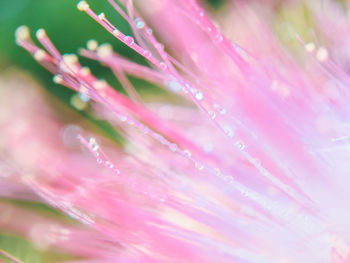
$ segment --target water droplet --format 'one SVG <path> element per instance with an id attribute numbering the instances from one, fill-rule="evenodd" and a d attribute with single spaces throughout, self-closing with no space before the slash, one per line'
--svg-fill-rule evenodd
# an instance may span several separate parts
<path id="1" fill-rule="evenodd" d="M 231 138 L 234 136 L 234 132 L 231 127 L 227 126 L 223 128 L 225 129 L 224 130 L 227 136 Z"/>
<path id="2" fill-rule="evenodd" d="M 213 151 L 214 147 L 213 143 L 211 142 L 209 142 L 205 144 L 203 148 L 206 153 L 209 153 Z"/>
<path id="3" fill-rule="evenodd" d="M 224 38 L 223 35 L 219 34 L 216 36 L 216 39 L 220 42 L 222 42 Z"/>
<path id="4" fill-rule="evenodd" d="M 221 110 L 220 108 L 220 113 L 221 115 L 225 115 L 227 112 L 228 111 L 224 108 L 222 108 Z"/>
<path id="5" fill-rule="evenodd" d="M 157 43 L 155 46 L 156 48 L 160 50 L 164 50 L 164 45 L 160 43 Z"/>
<path id="6" fill-rule="evenodd" d="M 219 168 L 215 168 L 214 171 L 216 176 L 220 176 L 221 174 L 221 170 Z"/>
<path id="7" fill-rule="evenodd" d="M 235 142 L 235 144 L 239 150 L 244 150 L 245 149 L 245 145 L 242 141 L 239 141 Z"/>
<path id="8" fill-rule="evenodd" d="M 114 165 L 108 161 L 105 162 L 106 166 L 108 166 L 110 169 L 114 169 Z"/>
<path id="9" fill-rule="evenodd" d="M 125 36 L 124 39 L 125 44 L 128 44 L 126 45 L 130 46 L 135 43 L 134 42 L 134 41 L 133 37 L 129 36 Z"/>
<path id="10" fill-rule="evenodd" d="M 162 70 L 166 70 L 167 69 L 167 65 L 163 62 L 162 61 L 159 65 Z"/>
<path id="11" fill-rule="evenodd" d="M 328 58 L 328 52 L 326 48 L 324 47 L 320 47 L 317 51 L 317 52 L 316 56 L 319 61 L 322 62 L 326 61 Z"/>
<path id="12" fill-rule="evenodd" d="M 184 150 L 184 152 L 187 156 L 191 157 L 192 154 L 191 153 L 189 150 Z"/>
<path id="13" fill-rule="evenodd" d="M 143 134 L 147 134 L 149 132 L 149 128 L 145 126 L 144 126 L 140 129 Z"/>
<path id="14" fill-rule="evenodd" d="M 95 139 L 96 138 L 90 138 L 89 141 L 89 143 L 88 143 L 92 150 L 92 151 L 96 151 L 95 152 L 99 149 L 99 147 Z"/>
<path id="15" fill-rule="evenodd" d="M 97 150 L 98 152 L 99 147 L 96 143 L 92 148 L 92 150 L 96 152 Z"/>
<path id="16" fill-rule="evenodd" d="M 170 144 L 169 147 L 172 152 L 176 152 L 178 148 L 176 144 Z"/>
<path id="17" fill-rule="evenodd" d="M 224 178 L 224 182 L 225 181 L 229 183 L 233 182 L 233 177 L 231 176 L 225 176 Z"/>
<path id="18" fill-rule="evenodd" d="M 148 59 L 151 58 L 152 55 L 150 51 L 146 50 L 143 51 L 143 56 Z"/>
<path id="19" fill-rule="evenodd" d="M 134 21 L 135 24 L 138 29 L 141 29 L 145 27 L 145 23 L 141 20 L 143 19 L 138 18 L 137 17 Z"/>
<path id="20" fill-rule="evenodd" d="M 216 113 L 213 111 L 209 111 L 208 113 L 211 118 L 214 119 L 216 118 Z"/>
<path id="21" fill-rule="evenodd" d="M 201 163 L 197 162 L 195 162 L 195 168 L 199 170 L 203 170 L 204 168 L 204 167 Z"/>
<path id="22" fill-rule="evenodd" d="M 169 80 L 168 86 L 169 90 L 170 90 L 175 93 L 177 93 L 184 87 L 176 80 L 171 80 L 170 82 Z"/>
<path id="23" fill-rule="evenodd" d="M 82 100 L 83 102 L 87 102 L 91 99 L 90 98 L 88 95 L 81 93 L 79 95 L 80 100 Z"/>
<path id="24" fill-rule="evenodd" d="M 96 160 L 98 164 L 102 164 L 102 159 L 99 158 L 97 159 Z"/>
<path id="25" fill-rule="evenodd" d="M 202 101 L 204 97 L 203 93 L 201 91 L 197 91 L 195 94 L 195 98 L 199 101 Z"/>
<path id="26" fill-rule="evenodd" d="M 253 159 L 252 161 L 254 165 L 259 166 L 261 166 L 261 161 L 258 159 Z"/>
<path id="27" fill-rule="evenodd" d="M 121 116 L 120 119 L 123 123 L 124 122 L 127 120 L 127 117 L 125 116 Z"/>
<path id="28" fill-rule="evenodd" d="M 189 92 L 193 93 L 195 92 L 195 89 L 188 83 L 186 83 L 185 86 L 187 89 L 187 91 L 191 91 Z"/>
<path id="29" fill-rule="evenodd" d="M 148 34 L 151 35 L 153 34 L 153 30 L 149 28 L 147 31 Z"/>

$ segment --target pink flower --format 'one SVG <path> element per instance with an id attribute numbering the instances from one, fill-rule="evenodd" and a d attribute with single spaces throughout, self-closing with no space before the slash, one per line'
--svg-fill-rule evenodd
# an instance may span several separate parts
<path id="1" fill-rule="evenodd" d="M 37 61 L 54 74 L 54 81 L 80 93 L 80 102 L 91 101 L 94 113 L 114 125 L 127 141 L 122 148 L 103 137 L 76 126 L 66 126 L 50 113 L 44 101 L 33 95 L 19 107 L 9 102 L 7 116 L 16 116 L 16 121 L 10 125 L 1 119 L 3 143 L 10 169 L 20 168 L 8 177 L 20 187 L 30 189 L 33 195 L 83 223 L 86 227 L 71 227 L 63 242 L 54 239 L 50 244 L 76 255 L 84 255 L 98 262 L 313 262 L 347 262 L 349 258 L 350 214 L 346 207 L 349 201 L 348 156 L 349 124 L 347 57 L 345 48 L 337 50 L 338 43 L 347 46 L 348 41 L 336 32 L 348 32 L 350 25 L 341 9 L 332 2 L 305 1 L 305 8 L 316 18 L 318 35 L 326 38 L 322 45 L 314 41 L 307 42 L 287 24 L 278 24 L 287 31 L 285 41 L 292 39 L 299 45 L 294 53 L 278 41 L 272 29 L 276 11 L 267 5 L 236 3 L 228 6 L 229 13 L 222 25 L 234 25 L 225 34 L 195 0 L 144 0 L 134 7 L 133 1 L 122 1 L 126 11 L 112 0 L 107 2 L 128 21 L 135 37 L 125 35 L 102 13 L 97 16 L 85 0 L 78 3 L 78 9 L 85 12 L 117 39 L 145 58 L 150 66 L 140 65 L 115 53 L 109 44 L 100 45 L 91 39 L 79 55 L 98 61 L 111 69 L 128 94 L 122 95 L 106 82 L 98 79 L 71 54 L 61 55 L 42 28 L 35 34 L 44 49 L 39 48 L 31 39 L 27 27 L 21 27 L 16 31 L 17 43 L 28 51 Z M 164 88 L 167 93 L 163 102 L 149 101 L 137 93 L 129 79 L 129 75 L 149 81 Z M 31 232 L 38 228 L 33 218 L 21 232 Z M 328 24 L 341 20 L 341 26 L 329 29 Z M 298 1 L 289 1 L 289 8 L 299 6 Z M 329 13 L 323 13 L 325 4 Z M 17 193 L 15 186 L 11 194 Z M 43 229 L 51 227 L 44 224 Z"/>

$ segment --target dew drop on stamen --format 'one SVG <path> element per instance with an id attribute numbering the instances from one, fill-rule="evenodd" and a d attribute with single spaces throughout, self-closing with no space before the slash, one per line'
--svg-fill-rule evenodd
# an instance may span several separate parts
<path id="1" fill-rule="evenodd" d="M 214 147 L 213 143 L 211 142 L 209 142 L 205 144 L 203 148 L 203 150 L 207 153 L 209 153 L 213 151 Z"/>
<path id="2" fill-rule="evenodd" d="M 237 141 L 235 144 L 236 147 L 240 150 L 244 150 L 245 148 L 245 144 L 241 141 Z"/>
<path id="3" fill-rule="evenodd" d="M 164 45 L 160 43 L 156 44 L 155 47 L 159 50 L 164 50 Z"/>
<path id="4" fill-rule="evenodd" d="M 126 45 L 130 46 L 135 43 L 134 42 L 134 41 L 133 37 L 129 36 L 125 36 L 124 39 L 125 44 L 128 44 Z"/>
<path id="5" fill-rule="evenodd" d="M 177 93 L 184 87 L 179 82 L 175 80 L 171 80 L 170 82 L 169 80 L 168 86 L 169 90 L 175 93 Z"/>
<path id="6" fill-rule="evenodd" d="M 178 148 L 176 144 L 170 144 L 169 147 L 172 152 L 176 152 Z"/>
<path id="7" fill-rule="evenodd" d="M 197 162 L 195 162 L 195 168 L 199 170 L 203 170 L 204 168 L 204 167 L 201 163 Z"/>
<path id="8" fill-rule="evenodd" d="M 88 143 L 92 150 L 93 151 L 95 152 L 98 151 L 99 147 L 95 139 L 94 138 L 90 138 L 89 143 Z"/>
<path id="9" fill-rule="evenodd" d="M 223 39 L 223 35 L 219 34 L 216 36 L 216 40 L 219 40 L 217 41 L 222 42 L 224 38 Z"/>
<path id="10" fill-rule="evenodd" d="M 189 150 L 184 150 L 184 153 L 189 157 L 191 157 L 192 154 L 191 153 Z"/>
<path id="11" fill-rule="evenodd" d="M 167 68 L 167 65 L 163 62 L 162 62 L 159 64 L 161 69 L 164 70 L 168 69 Z"/>
<path id="12" fill-rule="evenodd" d="M 220 176 L 221 174 L 221 170 L 219 168 L 215 168 L 214 171 L 216 176 Z"/>
<path id="13" fill-rule="evenodd" d="M 220 108 L 220 113 L 221 115 L 225 115 L 227 112 L 228 111 L 224 108 L 222 108 L 221 110 Z"/>
<path id="14" fill-rule="evenodd" d="M 320 47 L 317 51 L 317 52 L 316 56 L 319 61 L 322 62 L 326 61 L 328 58 L 328 52 L 326 48 L 324 47 Z"/>
<path id="15" fill-rule="evenodd" d="M 139 18 L 136 18 L 134 21 L 135 24 L 138 29 L 141 29 L 145 27 L 145 23 Z"/>
<path id="16" fill-rule="evenodd" d="M 253 159 L 252 161 L 254 165 L 259 166 L 261 166 L 261 161 L 258 159 Z"/>
<path id="17" fill-rule="evenodd" d="M 105 162 L 106 166 L 108 166 L 110 169 L 114 169 L 114 165 L 108 161 Z"/>
<path id="18" fill-rule="evenodd" d="M 201 91 L 197 91 L 195 94 L 195 96 L 196 100 L 201 101 L 204 99 L 204 96 L 202 92 Z"/>
<path id="19" fill-rule="evenodd" d="M 92 150 L 96 152 L 97 150 L 98 152 L 99 147 L 96 143 L 92 148 Z"/>
<path id="20" fill-rule="evenodd" d="M 87 94 L 81 93 L 79 95 L 80 100 L 82 100 L 83 102 L 87 102 L 91 99 L 90 98 Z"/>
<path id="21" fill-rule="evenodd" d="M 188 83 L 186 83 L 185 86 L 187 89 L 188 90 L 192 93 L 196 92 L 195 91 L 195 89 Z"/>
<path id="22" fill-rule="evenodd" d="M 209 111 L 208 113 L 211 118 L 211 119 L 215 119 L 216 117 L 216 113 L 213 111 Z"/>
<path id="23" fill-rule="evenodd" d="M 152 55 L 150 51 L 146 50 L 144 51 L 143 51 L 142 55 L 146 58 L 148 59 L 151 58 Z"/>
<path id="24" fill-rule="evenodd" d="M 224 182 L 225 181 L 229 183 L 232 183 L 233 181 L 233 177 L 231 176 L 225 176 L 224 178 Z"/>
<path id="25" fill-rule="evenodd" d="M 234 132 L 231 127 L 227 126 L 225 127 L 224 128 L 225 133 L 228 137 L 232 138 L 234 136 Z"/>

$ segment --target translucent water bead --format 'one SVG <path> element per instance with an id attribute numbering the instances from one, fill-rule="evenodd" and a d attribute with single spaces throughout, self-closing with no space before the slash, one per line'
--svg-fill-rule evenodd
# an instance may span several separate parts
<path id="1" fill-rule="evenodd" d="M 80 100 L 82 100 L 84 102 L 88 102 L 90 99 L 91 98 L 87 95 L 83 93 L 80 93 L 79 96 Z"/>
<path id="2" fill-rule="evenodd" d="M 177 93 L 181 91 L 183 87 L 182 84 L 175 80 L 171 80 L 170 82 L 169 80 L 168 86 L 169 90 L 175 93 Z"/>
<path id="3" fill-rule="evenodd" d="M 97 143 L 95 138 L 90 138 L 89 141 L 89 145 L 93 151 L 96 151 L 94 152 L 98 151 L 99 147 Z"/>
<path id="4" fill-rule="evenodd" d="M 203 170 L 204 169 L 204 165 L 198 162 L 195 162 L 195 168 L 199 170 Z"/>
<path id="5" fill-rule="evenodd" d="M 145 27 L 145 23 L 139 18 L 136 18 L 134 21 L 135 24 L 138 29 L 143 29 Z"/>
<path id="6" fill-rule="evenodd" d="M 134 41 L 133 37 L 129 36 L 125 36 L 124 38 L 125 44 L 128 44 L 126 45 L 130 46 L 135 43 L 134 42 Z"/>
<path id="7" fill-rule="evenodd" d="M 195 96 L 196 100 L 201 101 L 204 99 L 204 96 L 202 92 L 201 91 L 197 91 L 195 94 Z"/>
<path id="8" fill-rule="evenodd" d="M 244 150 L 245 148 L 245 144 L 241 141 L 237 141 L 236 140 L 235 145 L 239 150 Z"/>
<path id="9" fill-rule="evenodd" d="M 146 50 L 144 51 L 143 52 L 143 56 L 148 59 L 151 58 L 152 55 L 150 51 Z"/>
<path id="10" fill-rule="evenodd" d="M 167 65 L 163 62 L 162 61 L 159 65 L 162 70 L 166 70 L 167 69 Z"/>

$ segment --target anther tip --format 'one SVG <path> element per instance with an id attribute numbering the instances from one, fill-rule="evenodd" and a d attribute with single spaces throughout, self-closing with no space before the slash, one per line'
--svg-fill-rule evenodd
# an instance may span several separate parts
<path id="1" fill-rule="evenodd" d="M 61 75 L 55 75 L 53 78 L 53 82 L 57 84 L 61 84 L 63 81 L 63 79 Z"/>
<path id="2" fill-rule="evenodd" d="M 38 61 L 42 61 L 45 57 L 46 54 L 44 50 L 40 49 L 36 51 L 33 55 L 34 59 Z"/>
<path id="3" fill-rule="evenodd" d="M 98 47 L 98 42 L 96 40 L 92 39 L 87 42 L 87 46 L 88 50 L 92 51 L 96 51 Z"/>
<path id="4" fill-rule="evenodd" d="M 83 1 L 80 1 L 77 5 L 78 10 L 80 11 L 84 11 L 84 12 L 88 10 L 89 9 L 89 5 L 86 1 L 82 0 Z"/>
<path id="5" fill-rule="evenodd" d="M 102 11 L 98 16 L 100 20 L 104 20 L 106 17 L 104 13 Z"/>
<path id="6" fill-rule="evenodd" d="M 15 38 L 17 43 L 21 41 L 23 41 L 29 38 L 30 36 L 30 31 L 28 27 L 24 25 L 23 25 L 21 26 L 20 26 L 16 29 L 15 34 Z"/>
<path id="7" fill-rule="evenodd" d="M 41 28 L 42 29 L 38 29 L 36 32 L 36 36 L 39 40 L 40 39 L 46 36 L 46 31 L 45 30 Z"/>

